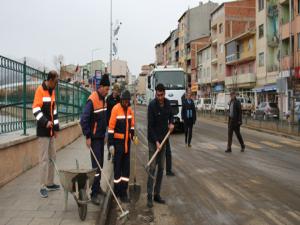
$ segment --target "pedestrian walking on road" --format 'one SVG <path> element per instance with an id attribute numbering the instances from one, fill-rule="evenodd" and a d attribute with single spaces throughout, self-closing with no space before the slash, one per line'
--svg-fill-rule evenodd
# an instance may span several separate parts
<path id="1" fill-rule="evenodd" d="M 97 84 L 96 89 L 89 97 L 83 112 L 80 122 L 84 136 L 86 137 L 86 144 L 88 148 L 92 148 L 93 151 L 102 168 L 103 168 L 104 150 L 104 140 L 107 128 L 107 109 L 105 99 L 109 91 L 110 82 L 107 74 L 103 75 L 99 84 Z M 100 205 L 100 200 L 99 198 L 101 194 L 104 195 L 100 185 L 101 176 L 101 172 L 99 168 L 95 159 L 91 156 L 92 167 L 97 169 L 92 187 L 92 191 L 91 196 L 92 202 L 96 205 Z"/>
<path id="2" fill-rule="evenodd" d="M 160 151 L 150 166 L 149 174 L 152 174 L 148 176 L 147 189 L 147 205 L 149 208 L 153 207 L 153 198 L 156 203 L 165 204 L 165 200 L 162 199 L 160 195 L 161 187 L 163 176 L 164 167 L 166 152 L 166 144 L 160 147 L 160 144 L 164 138 L 167 134 L 169 130 L 172 132 L 174 128 L 174 124 L 171 106 L 169 100 L 165 98 L 165 88 L 163 84 L 158 84 L 156 87 L 156 98 L 149 103 L 147 116 L 148 118 L 148 138 L 149 156 L 149 160 L 158 148 Z M 153 185 L 156 167 L 157 167 L 157 171 L 156 176 L 154 190 L 154 199 L 153 196 Z"/>
<path id="3" fill-rule="evenodd" d="M 242 124 L 242 113 L 241 104 L 236 98 L 236 93 L 233 91 L 231 91 L 230 96 L 231 99 L 229 105 L 229 109 L 228 128 L 228 141 L 226 153 L 230 153 L 232 152 L 231 148 L 232 144 L 233 132 L 235 132 L 241 146 L 241 152 L 244 152 L 245 150 L 245 145 L 242 136 L 240 132 L 240 128 Z"/>
<path id="4" fill-rule="evenodd" d="M 124 90 L 121 95 L 121 102 L 114 106 L 110 118 L 108 131 L 109 137 L 108 139 L 109 149 L 113 157 L 114 163 L 114 191 L 116 196 L 120 198 L 122 202 L 127 203 L 129 202 L 128 193 L 127 193 L 130 174 L 130 155 L 131 139 L 136 141 L 136 137 L 134 135 L 134 115 L 132 110 L 130 106 L 130 100 L 131 98 L 129 90 Z"/>
<path id="5" fill-rule="evenodd" d="M 56 102 L 55 101 L 55 88 L 58 82 L 58 73 L 55 71 L 50 71 L 47 76 L 47 80 L 43 81 L 42 85 L 38 87 L 35 93 L 34 100 L 32 107 L 33 113 L 37 121 L 37 130 L 36 132 L 40 149 L 39 155 L 40 173 L 40 185 L 41 183 L 40 193 L 41 197 L 45 198 L 48 197 L 48 191 L 59 190 L 61 186 L 54 183 L 54 166 L 50 160 L 55 161 L 56 158 L 55 139 L 59 130 L 59 125 Z"/>
<path id="6" fill-rule="evenodd" d="M 118 84 L 116 82 L 113 87 L 112 94 L 108 96 L 106 100 L 107 106 L 107 120 L 109 125 L 110 116 L 111 118 L 111 113 L 113 108 L 116 104 L 120 103 L 120 88 Z M 109 145 L 107 142 L 107 147 L 108 153 L 107 157 L 108 161 L 111 159 L 111 154 L 109 150 Z"/>
<path id="7" fill-rule="evenodd" d="M 193 126 L 195 123 L 197 118 L 195 106 L 193 99 L 191 97 L 191 90 L 188 90 L 186 94 L 186 97 L 182 105 L 182 110 L 181 115 L 184 121 L 185 139 L 185 145 L 189 147 L 191 147 L 192 134 Z"/>

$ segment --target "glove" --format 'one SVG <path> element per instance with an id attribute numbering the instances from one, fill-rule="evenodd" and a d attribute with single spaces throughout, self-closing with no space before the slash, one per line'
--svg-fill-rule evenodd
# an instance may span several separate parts
<path id="1" fill-rule="evenodd" d="M 137 136 L 133 136 L 133 143 L 136 145 L 140 144 L 139 143 L 138 137 Z"/>
<path id="2" fill-rule="evenodd" d="M 115 154 L 115 149 L 113 145 L 109 146 L 109 151 L 113 157 Z"/>

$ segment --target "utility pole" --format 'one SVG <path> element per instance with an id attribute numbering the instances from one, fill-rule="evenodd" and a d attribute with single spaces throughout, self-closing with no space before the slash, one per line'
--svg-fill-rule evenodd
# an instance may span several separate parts
<path id="1" fill-rule="evenodd" d="M 293 62 L 292 49 L 293 44 L 292 43 L 292 13 L 293 15 L 292 2 L 294 0 L 289 0 L 289 13 L 290 11 L 289 18 L 289 32 L 290 30 L 289 41 L 290 45 L 289 46 L 289 74 L 291 82 L 291 87 L 293 91 L 291 98 L 292 102 L 291 107 L 291 121 L 293 124 L 294 120 L 294 93 L 295 91 L 294 86 L 294 81 L 292 73 L 292 66 Z"/>

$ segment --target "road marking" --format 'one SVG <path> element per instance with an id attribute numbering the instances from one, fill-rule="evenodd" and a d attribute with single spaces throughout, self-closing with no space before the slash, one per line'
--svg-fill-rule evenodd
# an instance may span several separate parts
<path id="1" fill-rule="evenodd" d="M 206 147 L 211 150 L 217 150 L 218 148 L 218 147 L 214 145 L 209 143 L 205 143 Z"/>
<path id="2" fill-rule="evenodd" d="M 299 148 L 300 146 L 300 142 L 295 141 L 291 140 L 283 140 L 279 141 L 280 143 L 290 145 L 290 146 Z"/>
<path id="3" fill-rule="evenodd" d="M 279 148 L 283 146 L 272 142 L 266 141 L 261 141 L 261 143 L 269 146 L 275 148 Z"/>
<path id="4" fill-rule="evenodd" d="M 263 148 L 259 145 L 248 141 L 245 142 L 246 147 L 249 147 L 253 149 L 261 149 Z"/>

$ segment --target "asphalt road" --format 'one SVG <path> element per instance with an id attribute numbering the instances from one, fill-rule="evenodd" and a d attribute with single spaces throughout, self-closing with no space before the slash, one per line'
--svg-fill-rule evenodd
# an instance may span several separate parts
<path id="1" fill-rule="evenodd" d="M 153 209 L 147 209 L 146 204 L 146 187 L 147 175 L 142 166 L 147 162 L 148 154 L 146 136 L 146 108 L 138 107 L 137 119 L 140 142 L 138 148 L 137 179 L 142 188 L 142 192 L 139 201 L 123 206 L 131 211 L 128 221 L 119 221 L 115 219 L 119 212 L 113 204 L 108 224 L 149 224 L 222 225 L 284 225 L 300 225 L 300 141 L 293 140 L 260 132 L 242 128 L 242 132 L 246 145 L 246 151 L 242 153 L 235 137 L 231 155 L 224 153 L 227 141 L 227 128 L 225 124 L 209 121 L 199 117 L 195 127 L 192 143 L 192 148 L 185 148 L 183 134 L 172 134 L 171 142 L 173 157 L 173 170 L 177 176 L 173 177 L 164 177 L 161 194 L 167 201 L 167 205 L 159 205 L 155 204 Z"/>

